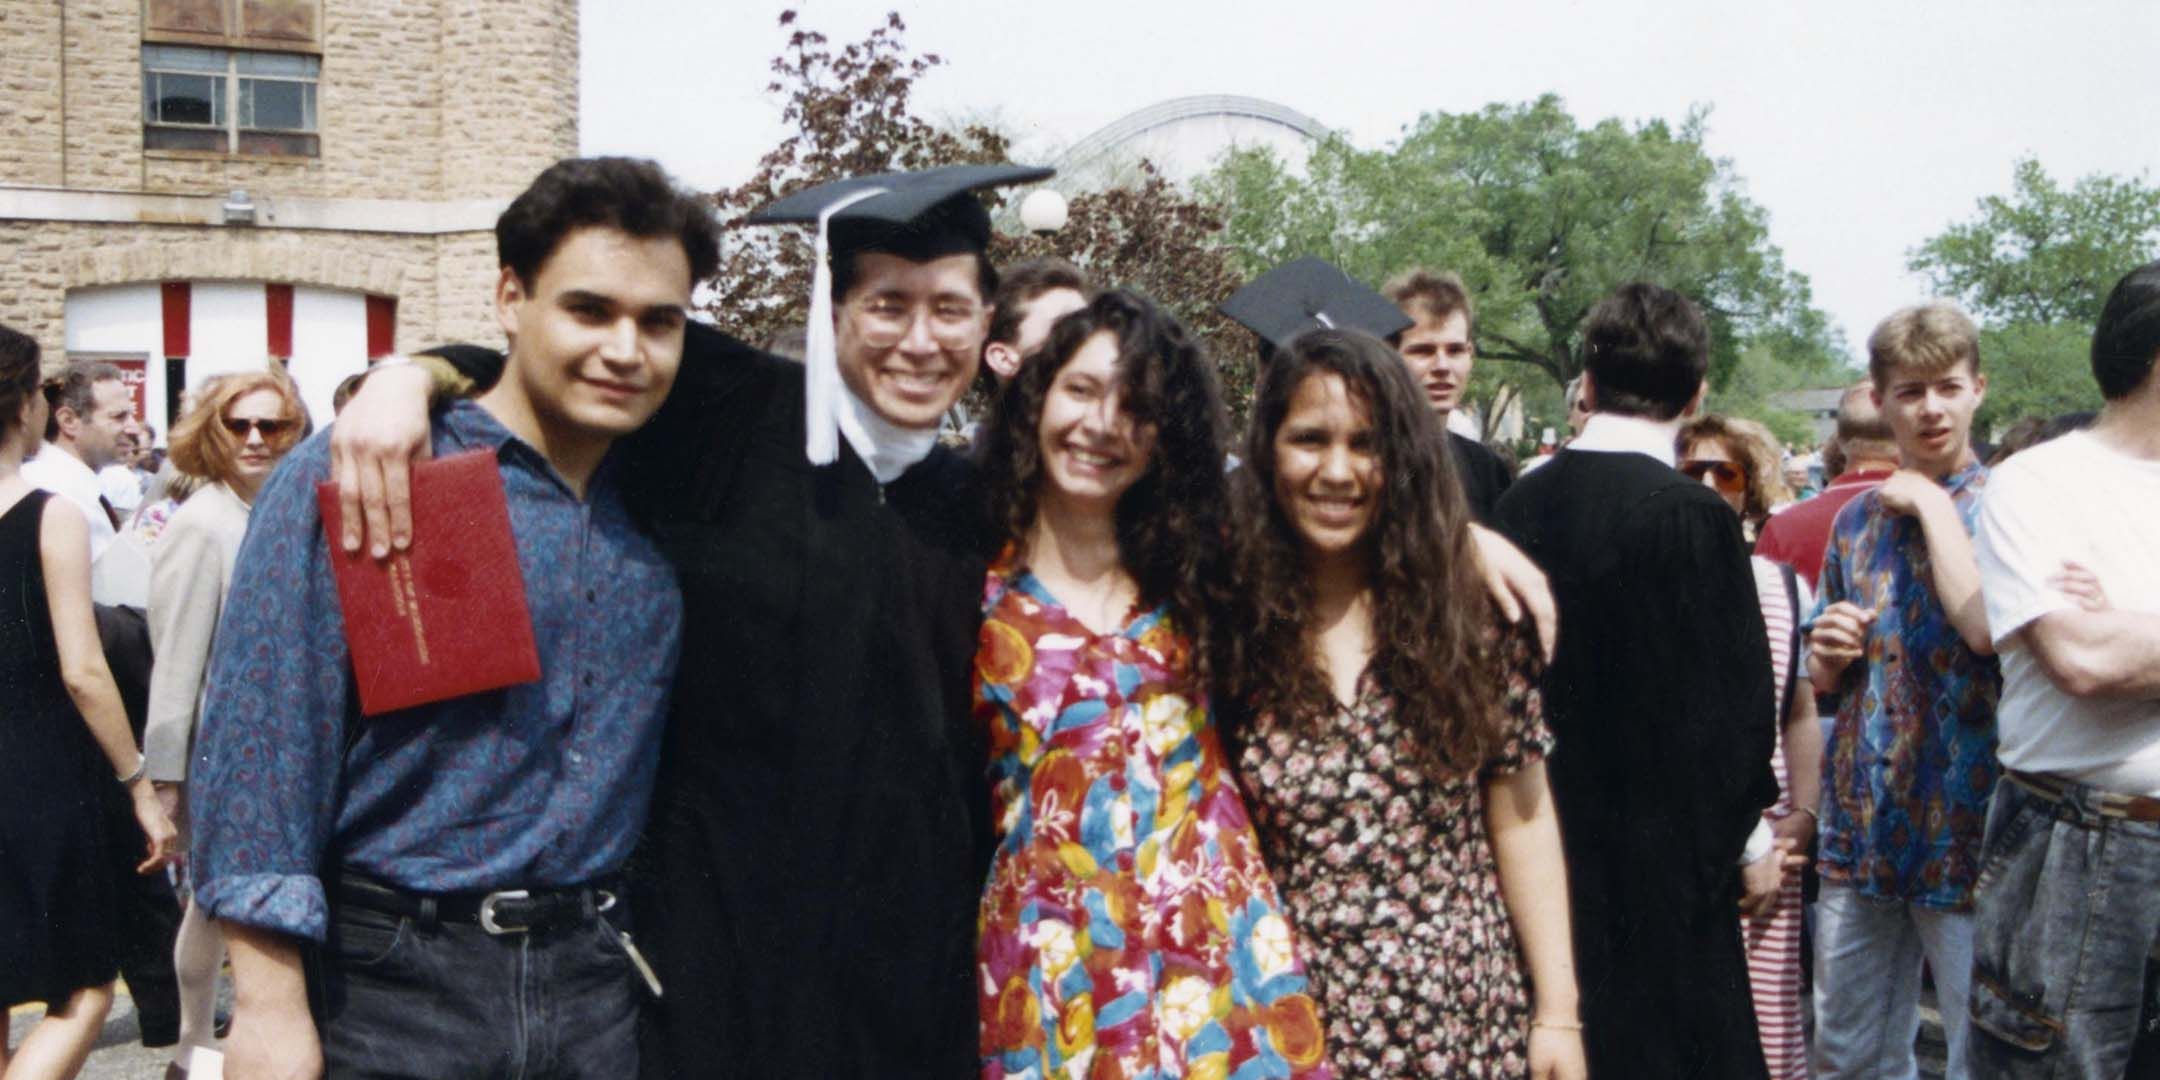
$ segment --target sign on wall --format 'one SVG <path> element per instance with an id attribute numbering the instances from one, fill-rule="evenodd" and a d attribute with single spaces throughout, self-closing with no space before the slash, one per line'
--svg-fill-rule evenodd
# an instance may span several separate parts
<path id="1" fill-rule="evenodd" d="M 135 352 L 84 352 L 71 350 L 68 354 L 69 362 L 88 361 L 110 363 L 122 372 L 122 379 L 130 394 L 135 418 L 138 423 L 147 422 L 149 417 L 148 404 L 149 383 L 148 376 L 149 357 L 147 353 Z"/>

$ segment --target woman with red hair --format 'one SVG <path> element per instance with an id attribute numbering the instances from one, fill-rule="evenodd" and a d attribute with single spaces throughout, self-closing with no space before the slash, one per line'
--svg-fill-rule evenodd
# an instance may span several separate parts
<path id="1" fill-rule="evenodd" d="M 279 459 L 299 441 L 304 414 L 296 389 L 280 372 L 228 375 L 202 387 L 194 409 L 174 425 L 169 445 L 175 468 L 204 484 L 173 513 L 154 550 L 148 619 L 154 654 L 145 742 L 148 773 L 169 813 L 185 830 L 184 786 L 211 647 L 253 499 Z M 175 969 L 180 989 L 181 1025 L 168 1077 L 181 1076 L 194 1046 L 213 1046 L 213 1013 L 224 940 L 214 924 L 190 900 L 175 944 Z"/>

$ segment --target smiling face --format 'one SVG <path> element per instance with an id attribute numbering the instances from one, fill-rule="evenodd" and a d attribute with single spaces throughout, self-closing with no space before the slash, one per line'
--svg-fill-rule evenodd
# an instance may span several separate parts
<path id="1" fill-rule="evenodd" d="M 607 441 L 641 427 L 664 399 L 680 362 L 691 286 L 689 263 L 681 242 L 673 236 L 638 237 L 609 226 L 589 226 L 566 234 L 529 284 L 505 266 L 498 287 L 498 317 L 511 342 L 510 356 L 496 390 L 513 397 L 551 439 Z"/>
<path id="2" fill-rule="evenodd" d="M 1275 472 L 1274 497 L 1284 516 L 1301 538 L 1308 560 L 1321 561 L 1340 557 L 1358 549 L 1371 532 L 1381 500 L 1382 469 L 1369 408 L 1350 393 L 1342 377 L 1331 372 L 1307 375 L 1297 388 L 1274 437 Z"/>
<path id="3" fill-rule="evenodd" d="M 1985 397 L 1986 378 L 1974 372 L 1970 364 L 1961 361 L 1942 371 L 1924 372 L 1908 367 L 1892 367 L 1882 385 L 1876 388 L 1873 395 L 1890 427 L 1906 467 L 1940 479 L 1971 460 L 1970 431 L 1973 416 Z"/>
<path id="4" fill-rule="evenodd" d="M 1460 405 L 1471 376 L 1475 355 L 1466 314 L 1459 310 L 1436 318 L 1424 304 L 1410 304 L 1403 311 L 1415 320 L 1413 326 L 1402 332 L 1398 351 L 1433 409 L 1444 417 Z"/>
<path id="5" fill-rule="evenodd" d="M 933 428 L 966 390 L 977 370 L 990 313 L 980 289 L 977 255 L 960 253 L 919 263 L 890 253 L 873 251 L 854 254 L 856 278 L 834 316 L 839 371 L 847 387 L 883 420 L 908 429 Z"/>
<path id="6" fill-rule="evenodd" d="M 1116 501 L 1146 473 L 1156 441 L 1156 427 L 1137 421 L 1125 410 L 1117 367 L 1119 342 L 1110 331 L 1100 331 L 1086 339 L 1052 379 L 1044 397 L 1037 436 L 1043 467 L 1044 497 L 1097 506 L 1105 513 L 1114 512 Z"/>

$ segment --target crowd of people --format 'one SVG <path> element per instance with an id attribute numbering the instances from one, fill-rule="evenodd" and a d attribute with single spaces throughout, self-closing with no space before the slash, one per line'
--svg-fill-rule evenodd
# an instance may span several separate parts
<path id="1" fill-rule="evenodd" d="M 1649 282 L 1619 286 L 1585 317 L 1567 439 L 1521 472 L 1447 424 L 1474 372 L 1476 305 L 1455 274 L 1410 267 L 1377 291 L 1311 258 L 1263 274 L 1222 306 L 1261 340 L 1250 418 L 1235 432 L 1208 348 L 1162 304 L 1054 261 L 994 267 L 982 190 L 1043 179 L 1048 170 L 983 165 L 851 178 L 785 196 L 748 224 L 811 226 L 818 259 L 798 359 L 753 347 L 691 317 L 694 286 L 716 272 L 719 224 L 649 161 L 590 157 L 546 169 L 499 219 L 495 311 L 508 352 L 452 345 L 375 365 L 319 436 L 278 367 L 196 386 L 162 464 L 144 458 L 118 370 L 81 363 L 44 382 L 35 341 L 0 327 L 0 997 L 47 1007 L 0 1077 L 71 1077 L 90 1051 L 122 968 L 174 1078 L 219 1046 L 227 1077 L 939 1077 L 944 1078 L 1908 1078 L 1929 985 L 1957 1078 L 2150 1076 L 2160 1059 L 2160 576 L 2147 552 L 2160 536 L 2160 262 L 2129 272 L 2094 328 L 2092 367 L 2107 406 L 2082 425 L 2034 425 L 1984 464 L 1971 425 L 1987 386 L 1976 328 L 1947 303 L 1894 311 L 1868 339 L 1869 375 L 1842 398 L 1827 487 L 1796 502 L 1778 441 L 1758 423 L 1703 411 L 1711 335 L 1695 301 Z M 532 682 L 363 717 L 336 574 L 340 561 L 397 558 L 414 544 L 413 463 L 483 452 L 500 476 L 541 677 Z M 995 405 L 964 446 L 940 442 L 940 423 L 980 377 Z M 227 1035 L 213 1005 L 224 957 L 237 990 Z M 500 627 L 500 610 L 432 615 Z"/>

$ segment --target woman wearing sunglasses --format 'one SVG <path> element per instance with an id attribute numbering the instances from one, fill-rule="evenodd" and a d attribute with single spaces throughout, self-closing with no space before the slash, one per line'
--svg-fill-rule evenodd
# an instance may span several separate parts
<path id="1" fill-rule="evenodd" d="M 1752 544 L 1773 507 L 1788 503 L 1792 497 L 1782 481 L 1778 444 L 1768 429 L 1750 420 L 1707 414 L 1691 422 L 1679 436 L 1680 472 L 1715 489 L 1740 515 L 1746 539 Z"/>
<path id="2" fill-rule="evenodd" d="M 1783 722 L 1771 762 L 1779 784 L 1779 798 L 1764 814 L 1775 835 L 1797 853 L 1807 853 L 1814 841 L 1821 772 L 1822 736 L 1811 692 L 1795 692 L 1793 683 L 1800 656 L 1798 624 L 1814 604 L 1806 586 L 1791 569 L 1758 556 L 1751 558 Z M 1808 1075 L 1800 1005 L 1802 896 L 1798 856 L 1772 857 L 1745 869 L 1750 878 L 1783 875 L 1778 889 L 1751 879 L 1747 894 L 1769 896 L 1766 903 L 1743 913 L 1743 940 L 1747 950 L 1752 996 L 1772 1080 L 1797 1080 Z M 1770 507 L 1785 498 L 1776 439 L 1756 422 L 1707 414 L 1684 425 L 1676 439 L 1682 472 L 1714 488 L 1742 519 L 1751 543 Z"/>
<path id="3" fill-rule="evenodd" d="M 204 482 L 172 515 L 154 548 L 148 619 L 154 655 L 145 741 L 146 768 L 166 809 L 185 834 L 184 785 L 212 641 L 254 497 L 278 461 L 299 439 L 304 413 L 293 385 L 280 373 L 266 372 L 222 377 L 202 390 L 194 410 L 173 426 L 169 454 L 176 469 Z M 212 1017 L 223 942 L 217 929 L 190 901 L 177 938 L 174 963 L 180 989 L 181 1027 L 168 1077 L 183 1076 L 193 1046 L 212 1046 Z"/>

